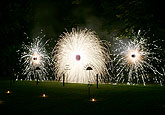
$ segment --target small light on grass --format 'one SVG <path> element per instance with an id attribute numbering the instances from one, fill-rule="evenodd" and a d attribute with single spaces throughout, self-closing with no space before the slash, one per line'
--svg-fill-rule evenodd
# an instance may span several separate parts
<path id="1" fill-rule="evenodd" d="M 8 90 L 8 91 L 5 92 L 8 94 L 12 93 Z"/>
<path id="2" fill-rule="evenodd" d="M 97 100 L 94 98 L 92 98 L 91 101 L 94 102 Z"/>
<path id="3" fill-rule="evenodd" d="M 47 97 L 45 93 L 43 94 L 42 95 L 43 98 Z"/>

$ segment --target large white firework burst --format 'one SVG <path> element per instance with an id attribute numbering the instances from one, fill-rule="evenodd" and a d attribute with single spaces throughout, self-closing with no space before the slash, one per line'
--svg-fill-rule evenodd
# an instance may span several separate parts
<path id="1" fill-rule="evenodd" d="M 57 75 L 57 78 L 60 79 L 64 73 L 67 82 L 76 83 L 89 83 L 87 82 L 94 83 L 96 80 L 96 74 L 102 74 L 102 76 L 106 75 L 108 74 L 106 65 L 108 62 L 110 58 L 109 57 L 109 53 L 105 47 L 105 46 L 109 46 L 109 44 L 110 43 L 101 41 L 95 33 L 96 32 L 91 31 L 87 29 L 82 30 L 73 28 L 71 33 L 67 32 L 60 36 L 60 40 L 57 43 L 53 51 L 54 60 L 55 64 L 55 71 Z M 99 76 L 99 78 L 101 82 L 101 78 Z"/>
<path id="2" fill-rule="evenodd" d="M 127 39 L 127 41 L 119 38 L 115 44 L 114 57 L 115 68 L 116 76 L 115 78 L 116 82 L 120 82 L 120 81 L 124 82 L 124 81 L 128 83 L 129 84 L 134 83 L 138 83 L 142 82 L 145 86 L 147 81 L 151 81 L 152 80 L 156 82 L 156 83 L 160 83 L 162 86 L 162 82 L 163 80 L 161 76 L 163 76 L 163 74 L 158 71 L 157 67 L 161 61 L 161 59 L 157 58 L 161 56 L 152 50 L 155 49 L 160 49 L 154 42 L 152 43 L 147 43 L 147 39 L 144 38 L 144 36 L 141 36 L 141 31 L 139 30 L 137 34 L 134 33 L 133 32 L 130 40 Z M 149 76 L 149 73 L 151 73 L 151 71 L 155 74 Z M 124 77 L 127 76 L 129 77 Z"/>
<path id="3" fill-rule="evenodd" d="M 26 80 L 32 80 L 36 79 L 41 80 L 46 80 L 49 78 L 46 76 L 48 73 L 49 67 L 51 64 L 50 58 L 45 48 L 45 44 L 46 45 L 48 41 L 46 41 L 43 45 L 42 41 L 45 36 L 44 34 L 42 37 L 39 36 L 35 38 L 33 38 L 33 41 L 27 45 L 24 43 L 23 42 L 22 48 L 23 52 L 22 50 L 20 61 L 24 67 L 23 68 L 23 75 L 27 75 Z"/>

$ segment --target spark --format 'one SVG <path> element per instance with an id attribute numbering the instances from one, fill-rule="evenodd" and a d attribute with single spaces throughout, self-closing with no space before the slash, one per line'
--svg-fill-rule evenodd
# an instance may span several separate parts
<path id="1" fill-rule="evenodd" d="M 162 78 L 163 74 L 159 72 L 156 65 L 155 64 L 156 62 L 158 66 L 159 63 L 161 63 L 161 59 L 158 58 L 159 55 L 155 52 L 154 52 L 152 47 L 151 49 L 151 46 L 158 50 L 159 47 L 156 44 L 152 43 L 148 43 L 146 39 L 141 35 L 141 31 L 139 29 L 138 34 L 133 33 L 132 39 L 125 41 L 119 38 L 118 42 L 115 43 L 114 57 L 114 61 L 115 65 L 114 67 L 116 71 L 114 71 L 116 75 L 116 77 L 114 78 L 117 83 L 121 81 L 124 82 L 126 81 L 128 85 L 129 84 L 138 83 L 142 82 L 145 86 L 147 81 L 151 81 L 149 74 L 151 71 L 155 74 L 152 80 L 155 80 L 155 82 L 162 84 L 163 79 Z M 158 75 L 158 77 L 155 76 Z M 129 76 L 127 77 L 124 76 Z"/>
<path id="2" fill-rule="evenodd" d="M 46 76 L 48 73 L 49 68 L 51 64 L 50 58 L 46 50 L 45 45 L 46 45 L 48 41 L 46 41 L 43 45 L 42 41 L 45 36 L 44 34 L 42 37 L 39 36 L 35 38 L 33 38 L 33 41 L 31 43 L 27 44 L 23 43 L 21 49 L 23 50 L 21 54 L 20 62 L 22 63 L 23 67 L 23 75 L 27 75 L 28 76 L 24 79 L 27 80 L 37 80 L 35 79 L 44 80 L 48 80 L 48 77 Z"/>
<path id="3" fill-rule="evenodd" d="M 59 80 L 64 73 L 66 76 L 66 80 L 67 82 L 76 83 L 88 83 L 89 81 L 93 84 L 96 80 L 96 74 L 100 74 L 104 75 L 108 74 L 106 65 L 110 59 L 109 54 L 109 53 L 105 47 L 109 47 L 109 42 L 99 40 L 98 36 L 92 31 L 86 29 L 82 30 L 77 29 L 77 31 L 74 27 L 71 32 L 65 32 L 60 36 L 60 40 L 57 43 L 53 51 L 54 60 L 55 64 L 55 71 L 57 74 Z M 93 69 L 90 70 L 86 69 L 89 67 Z"/>

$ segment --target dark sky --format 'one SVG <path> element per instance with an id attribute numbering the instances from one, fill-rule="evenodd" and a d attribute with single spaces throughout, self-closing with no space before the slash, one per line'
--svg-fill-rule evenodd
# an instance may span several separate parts
<path id="1" fill-rule="evenodd" d="M 135 30 L 142 29 L 146 30 L 150 30 L 149 37 L 155 35 L 156 37 L 150 39 L 164 39 L 165 28 L 164 19 L 165 21 L 164 9 L 165 7 L 162 0 L 158 1 L 142 0 L 132 0 L 134 1 L 126 0 L 65 0 L 5 0 L 1 0 L 0 7 L 0 40 L 1 38 L 0 47 L 0 61 L 2 77 L 7 76 L 11 74 L 12 69 L 16 67 L 16 63 L 18 63 L 18 59 L 19 55 L 15 52 L 20 48 L 23 41 L 26 43 L 26 37 L 25 32 L 31 38 L 36 37 L 39 33 L 41 28 L 46 35 L 45 39 L 51 39 L 50 47 L 54 47 L 55 43 L 54 41 L 58 39 L 59 35 L 66 30 L 70 31 L 72 27 L 79 28 L 87 28 L 97 32 L 100 38 L 101 39 L 105 39 L 111 41 L 113 36 L 127 33 L 133 28 Z"/>

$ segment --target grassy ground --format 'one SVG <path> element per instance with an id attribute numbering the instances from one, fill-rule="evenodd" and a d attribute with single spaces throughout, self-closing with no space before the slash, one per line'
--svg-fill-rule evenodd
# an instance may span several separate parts
<path id="1" fill-rule="evenodd" d="M 91 90 L 91 97 L 94 97 L 97 101 L 95 102 L 89 101 L 88 94 L 88 89 L 87 84 L 66 84 L 63 88 L 62 83 L 56 82 L 40 82 L 37 87 L 36 82 L 24 81 L 17 81 L 12 84 L 11 94 L 7 94 L 5 93 L 9 88 L 10 81 L 0 81 L 0 115 L 18 114 L 41 115 L 39 114 L 50 115 L 50 114 L 57 115 L 61 114 L 64 115 L 92 115 L 101 114 L 99 115 L 106 114 L 108 115 L 113 114 L 149 114 L 149 115 L 153 114 L 157 115 L 162 113 L 165 114 L 165 86 L 155 85 L 151 85 L 145 86 L 141 85 L 135 86 L 119 85 L 115 85 L 105 84 L 99 85 L 99 89 L 97 89 L 95 84 L 92 85 Z M 41 97 L 44 92 L 47 97 Z"/>

